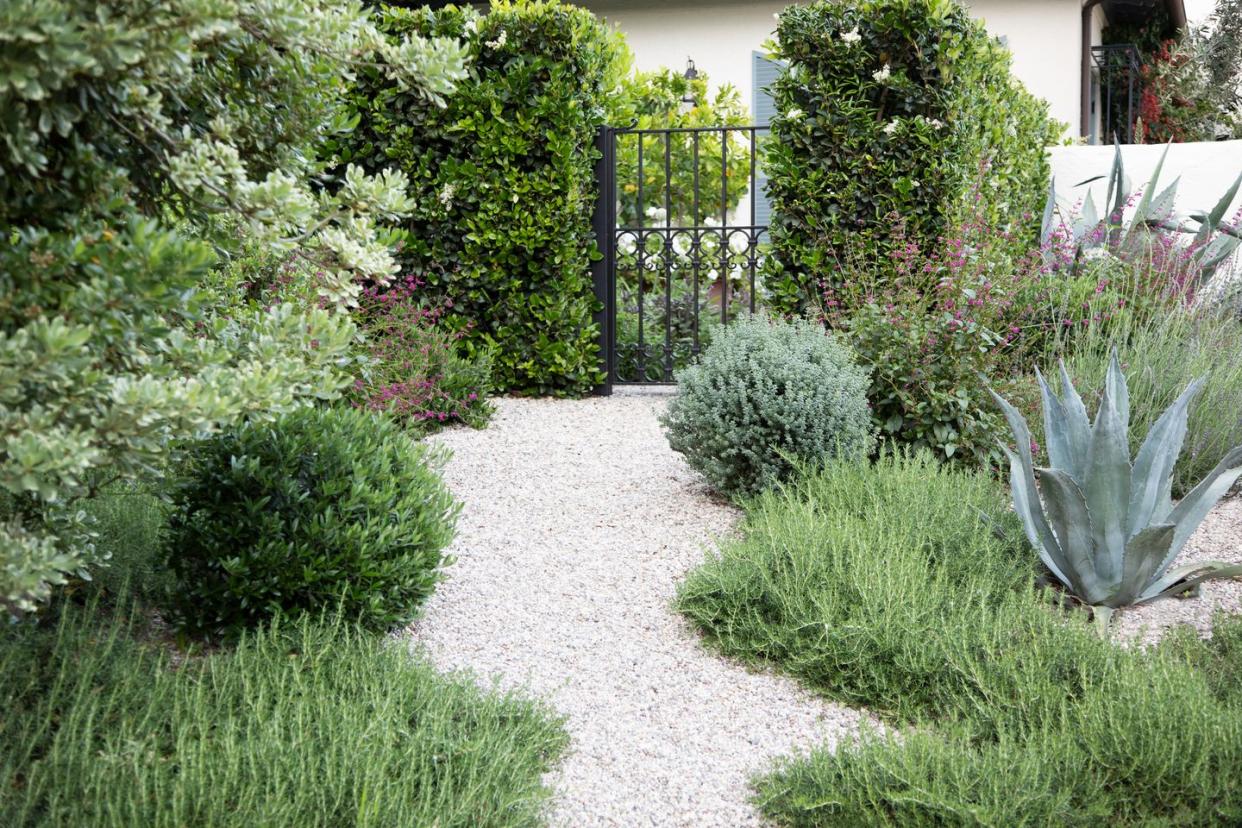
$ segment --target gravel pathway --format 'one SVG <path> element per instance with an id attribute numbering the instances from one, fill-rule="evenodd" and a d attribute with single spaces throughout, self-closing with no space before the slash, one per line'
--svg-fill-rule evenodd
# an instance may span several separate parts
<path id="1" fill-rule="evenodd" d="M 1202 635 L 1210 635 L 1214 615 L 1218 613 L 1242 614 L 1242 580 L 1214 580 L 1202 584 L 1200 597 L 1184 599 L 1173 598 L 1160 600 L 1119 612 L 1114 618 L 1114 633 L 1121 642 L 1147 644 L 1155 642 L 1173 626 L 1185 624 L 1193 626 Z M 1175 562 L 1174 566 L 1205 560 L 1221 560 L 1232 563 L 1242 563 L 1242 496 L 1235 496 L 1218 504 L 1191 537 Z"/>
<path id="2" fill-rule="evenodd" d="M 741 826 L 761 824 L 748 800 L 748 779 L 773 757 L 851 738 L 865 714 L 818 699 L 785 677 L 751 671 L 712 654 L 669 604 L 680 578 L 702 559 L 713 538 L 732 531 L 737 511 L 711 496 L 666 443 L 656 420 L 665 400 L 657 394 L 618 394 L 612 397 L 570 401 L 500 399 L 494 421 L 486 431 L 453 430 L 434 437 L 455 451 L 445 479 L 465 505 L 451 553 L 458 557 L 409 634 L 442 669 L 468 668 L 506 688 L 522 688 L 549 700 L 566 718 L 572 742 L 569 754 L 550 781 L 557 794 L 550 821 L 565 826 Z"/>

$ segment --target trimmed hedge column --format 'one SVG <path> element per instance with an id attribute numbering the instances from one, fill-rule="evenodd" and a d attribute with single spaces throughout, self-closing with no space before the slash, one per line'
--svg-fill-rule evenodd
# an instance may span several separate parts
<path id="1" fill-rule="evenodd" d="M 440 11 L 388 9 L 383 23 L 388 32 L 457 37 L 472 45 L 472 74 L 442 108 L 422 106 L 417 96 L 374 73 L 359 78 L 354 95 L 361 122 L 339 154 L 370 169 L 399 165 L 410 177 L 410 193 L 417 202 L 403 254 L 405 265 L 428 282 L 428 290 L 452 303 L 443 322 L 467 333 L 462 341 L 469 352 L 494 349 L 493 378 L 497 389 L 532 394 L 576 395 L 587 392 L 602 379 L 590 262 L 597 253 L 593 233 L 595 134 L 606 119 L 605 104 L 617 91 L 629 65 L 622 39 L 587 11 L 549 0 L 496 1 L 487 15 L 451 6 Z"/>
<path id="2" fill-rule="evenodd" d="M 995 228 L 1013 224 L 1041 210 L 1049 174 L 1044 148 L 1058 140 L 1062 126 L 1048 118 L 1046 103 L 1029 94 L 1009 73 L 1010 54 L 954 0 L 824 0 L 804 6 L 792 6 L 779 16 L 777 57 L 789 66 L 772 88 L 776 109 L 766 163 L 773 216 L 774 268 L 767 281 L 774 305 L 784 312 L 800 311 L 832 281 L 841 261 L 863 257 L 887 260 L 898 224 L 904 225 L 904 241 L 933 242 L 969 207 Z"/>

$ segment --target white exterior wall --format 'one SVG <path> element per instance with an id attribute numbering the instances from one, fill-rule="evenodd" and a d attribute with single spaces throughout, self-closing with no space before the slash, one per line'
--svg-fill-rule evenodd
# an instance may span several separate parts
<path id="1" fill-rule="evenodd" d="M 624 32 L 641 71 L 665 67 L 684 69 L 688 57 L 707 73 L 713 85 L 728 82 L 737 87 L 748 107 L 753 99 L 751 55 L 771 36 L 775 26 L 774 16 L 790 2 L 722 0 L 579 0 L 578 5 L 588 8 Z M 1069 135 L 1078 133 L 1080 86 L 1081 0 L 967 0 L 967 4 L 993 35 L 1006 37 L 1014 57 L 1014 73 L 1031 92 L 1049 101 L 1053 117 L 1070 124 Z"/>
<path id="2" fill-rule="evenodd" d="M 636 69 L 647 71 L 667 67 L 683 71 L 687 58 L 694 59 L 697 68 L 706 73 L 713 87 L 728 82 L 738 89 L 747 108 L 751 108 L 753 100 L 752 52 L 763 51 L 762 45 L 773 33 L 776 23 L 774 16 L 791 3 L 783 1 L 747 2 L 743 0 L 606 0 L 579 0 L 576 4 L 589 9 L 624 32 L 635 59 Z"/>
<path id="3" fill-rule="evenodd" d="M 1211 209 L 1242 172 L 1242 140 L 1171 144 L 1157 185 L 1160 190 L 1179 179 L 1175 209 L 1182 214 Z M 1103 212 L 1108 180 L 1103 180 L 1081 187 L 1072 187 L 1076 183 L 1098 175 L 1107 176 L 1113 164 L 1114 148 L 1110 146 L 1062 146 L 1049 148 L 1050 163 L 1061 201 L 1067 206 L 1080 201 L 1091 191 L 1096 204 Z M 1164 145 L 1123 145 L 1122 152 L 1125 173 L 1132 190 L 1143 187 L 1149 180 L 1165 149 Z M 1229 215 L 1242 208 L 1242 189 L 1233 200 Z"/>
<path id="4" fill-rule="evenodd" d="M 1031 93 L 1048 101 L 1052 117 L 1069 125 L 1069 134 L 1077 135 L 1080 118 L 1081 73 L 1081 0 L 966 0 L 972 15 L 981 19 L 991 35 L 1006 38 L 1013 57 L 1013 73 Z"/>

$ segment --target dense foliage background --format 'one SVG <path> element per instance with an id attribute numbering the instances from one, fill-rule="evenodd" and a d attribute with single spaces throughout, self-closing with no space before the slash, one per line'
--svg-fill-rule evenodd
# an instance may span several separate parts
<path id="1" fill-rule="evenodd" d="M 133 481 L 158 476 L 173 446 L 245 417 L 261 417 L 340 394 L 355 326 L 337 310 L 360 293 L 359 276 L 384 282 L 396 269 L 382 224 L 410 209 L 400 173 L 365 174 L 356 165 L 328 174 L 317 153 L 325 137 L 348 127 L 342 84 L 361 62 L 377 68 L 425 106 L 437 103 L 465 73 L 465 55 L 454 39 L 383 39 L 359 4 L 302 0 L 286 3 L 128 0 L 41 2 L 18 1 L 0 6 L 0 459 L 0 609 L 26 613 L 71 575 L 85 576 L 96 559 L 90 519 L 80 502 L 119 477 Z M 198 291 L 216 263 L 239 253 L 239 236 L 273 252 L 295 257 L 314 273 L 321 302 L 220 303 L 210 291 Z"/>
<path id="2" fill-rule="evenodd" d="M 1040 211 L 1049 174 L 1044 149 L 1059 139 L 1060 127 L 1048 118 L 1046 104 L 1027 93 L 1009 73 L 1010 56 L 963 7 L 951 0 L 863 0 L 851 3 L 821 2 L 788 8 L 779 18 L 774 56 L 788 64 L 772 90 L 777 108 L 767 155 L 768 188 L 775 216 L 771 234 L 776 268 L 767 283 L 775 307 L 786 312 L 804 309 L 809 298 L 837 280 L 837 267 L 848 254 L 885 261 L 900 227 L 904 242 L 932 242 L 970 207 L 999 229 Z"/>
<path id="3" fill-rule="evenodd" d="M 591 223 L 595 200 L 594 169 L 596 131 L 607 119 L 605 103 L 618 89 L 629 62 L 621 38 L 587 11 L 547 0 L 495 3 L 482 18 L 469 7 L 439 10 L 387 9 L 382 26 L 390 36 L 462 37 L 471 50 L 474 68 L 445 108 L 433 110 L 381 72 L 362 71 L 352 94 L 360 124 L 339 149 L 340 158 L 373 170 L 395 165 L 409 177 L 408 192 L 416 204 L 406 224 L 411 234 L 400 261 L 427 283 L 429 292 L 445 300 L 444 322 L 452 329 L 467 331 L 461 343 L 467 352 L 493 351 L 493 379 L 497 389 L 534 394 L 580 394 L 601 380 L 590 263 L 596 252 Z"/>

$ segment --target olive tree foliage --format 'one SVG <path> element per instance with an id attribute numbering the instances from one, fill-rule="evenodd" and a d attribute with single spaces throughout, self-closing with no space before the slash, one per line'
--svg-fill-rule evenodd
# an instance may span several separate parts
<path id="1" fill-rule="evenodd" d="M 346 312 L 363 279 L 383 282 L 396 271 L 387 223 L 411 209 L 401 172 L 335 169 L 317 150 L 329 137 L 352 126 L 340 103 L 352 74 L 363 66 L 383 68 L 397 82 L 436 106 L 466 74 L 465 54 L 456 40 L 412 37 L 394 41 L 381 36 L 360 4 L 328 0 L 10 0 L 0 6 L 0 606 L 14 613 L 30 610 L 71 574 L 86 577 L 94 556 L 89 523 L 76 504 L 113 479 L 156 476 L 178 444 L 246 416 L 268 416 L 339 392 L 355 329 Z M 223 223 L 313 269 L 324 294 L 318 308 L 282 304 L 223 315 L 195 290 L 224 248 L 211 230 Z"/>

